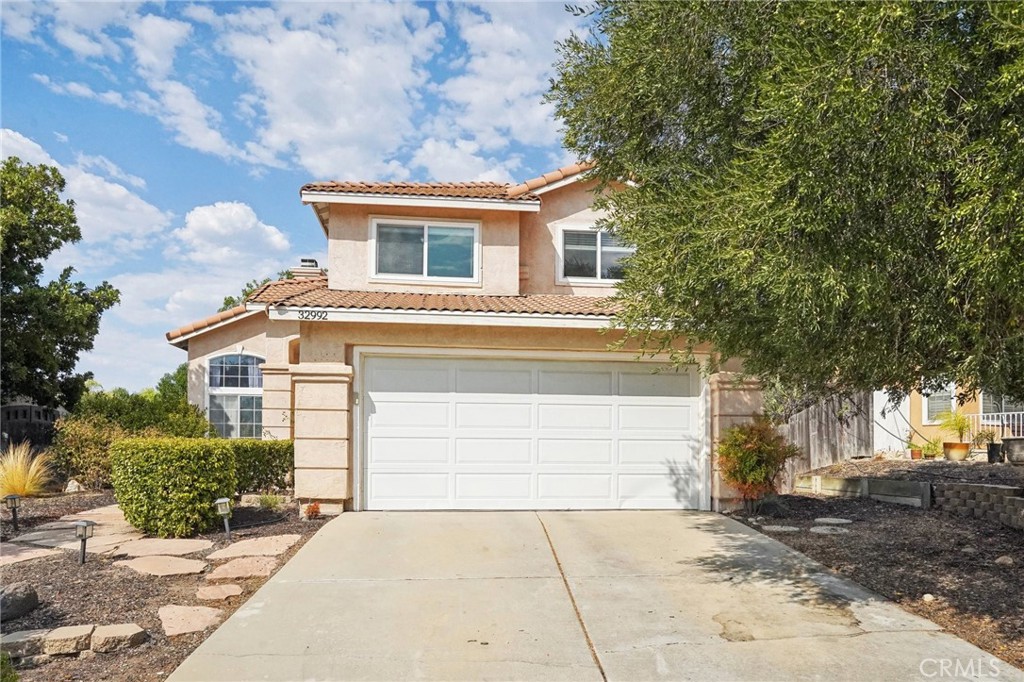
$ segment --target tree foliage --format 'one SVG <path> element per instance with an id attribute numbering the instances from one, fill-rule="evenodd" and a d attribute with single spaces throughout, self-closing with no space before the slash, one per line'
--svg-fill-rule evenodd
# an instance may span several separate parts
<path id="1" fill-rule="evenodd" d="M 238 296 L 228 296 L 224 297 L 222 305 L 219 309 L 219 312 L 226 311 L 243 304 L 250 295 L 258 289 L 274 280 L 270 277 L 266 277 L 261 280 L 254 279 L 245 284 Z M 279 280 L 286 279 L 293 279 L 294 275 L 288 270 L 279 271 L 277 276 Z"/>
<path id="2" fill-rule="evenodd" d="M 4 402 L 26 397 L 41 405 L 74 407 L 92 374 L 74 372 L 80 353 L 92 349 L 102 313 L 118 302 L 120 293 L 105 281 L 94 289 L 72 280 L 73 268 L 66 267 L 55 281 L 40 283 L 46 259 L 61 247 L 81 239 L 72 201 L 59 199 L 66 183 L 58 170 L 50 166 L 25 164 L 14 156 L 4 161 L 0 173 L 0 250 L 2 254 L 0 337 L 2 360 L 0 390 Z"/>
<path id="3" fill-rule="evenodd" d="M 651 350 L 666 348 L 673 338 L 712 344 L 723 357 L 743 357 L 748 371 L 815 394 L 886 387 L 893 395 L 954 381 L 966 392 L 980 388 L 1024 398 L 1024 5 L 1018 3 L 653 2 L 600 0 L 590 10 L 591 32 L 563 41 L 551 93 L 570 150 L 597 163 L 595 174 L 602 182 L 629 181 L 605 200 L 609 227 L 637 248 L 620 289 L 621 323 Z"/>

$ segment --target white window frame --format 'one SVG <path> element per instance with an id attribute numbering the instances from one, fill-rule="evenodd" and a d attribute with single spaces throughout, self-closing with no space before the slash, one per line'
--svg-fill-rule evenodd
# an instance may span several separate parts
<path id="1" fill-rule="evenodd" d="M 922 424 L 932 426 L 940 423 L 936 420 L 929 419 L 930 405 L 930 401 L 934 399 L 934 396 L 926 396 L 922 394 Z M 944 388 L 949 392 L 950 396 L 949 402 L 945 410 L 939 411 L 940 415 L 942 411 L 954 411 L 956 408 L 956 388 L 955 384 L 949 384 Z"/>
<path id="2" fill-rule="evenodd" d="M 1008 413 L 1014 413 L 1018 411 L 1008 411 L 1001 409 L 997 412 L 986 413 L 984 410 L 984 402 L 985 392 L 978 392 L 978 410 L 982 423 L 987 424 L 1000 424 L 1000 420 L 993 415 Z M 1005 401 L 1005 396 L 1000 396 L 1001 399 Z"/>
<path id="3" fill-rule="evenodd" d="M 479 285 L 481 280 L 482 249 L 480 236 L 482 224 L 478 221 L 467 221 L 446 219 L 442 220 L 419 218 L 380 216 L 371 216 L 368 244 L 369 277 L 370 281 L 417 283 L 423 284 L 442 283 L 446 284 Z M 425 273 L 429 267 L 427 238 L 423 239 L 423 263 L 424 273 L 420 275 L 384 273 L 378 272 L 377 243 L 377 228 L 380 223 L 413 227 L 421 227 L 426 232 L 427 227 L 472 228 L 474 244 L 473 251 L 472 278 L 430 276 Z"/>
<path id="4" fill-rule="evenodd" d="M 621 279 L 600 278 L 602 268 L 601 257 L 601 234 L 609 234 L 608 230 L 600 230 L 594 226 L 570 226 L 558 226 L 556 241 L 556 282 L 560 284 L 568 284 L 576 286 L 589 286 L 604 287 L 613 286 L 622 281 Z M 566 277 L 564 273 L 565 257 L 565 232 L 590 232 L 597 233 L 597 268 L 596 277 Z M 635 247 L 619 247 L 630 254 L 635 253 Z"/>
<path id="5" fill-rule="evenodd" d="M 257 390 L 262 402 L 263 394 L 263 388 L 256 389 L 248 387 L 214 387 L 210 386 L 211 373 L 210 368 L 212 361 L 221 358 L 231 356 L 245 356 L 257 358 L 261 364 L 266 362 L 264 356 L 244 350 L 238 351 L 226 351 L 207 357 L 204 366 L 204 406 L 207 418 L 209 421 L 210 409 L 210 395 L 252 396 L 258 394 L 253 392 Z M 247 439 L 262 440 L 264 427 L 262 414 L 261 413 L 259 435 L 253 438 L 238 436 L 229 437 L 229 439 Z"/>

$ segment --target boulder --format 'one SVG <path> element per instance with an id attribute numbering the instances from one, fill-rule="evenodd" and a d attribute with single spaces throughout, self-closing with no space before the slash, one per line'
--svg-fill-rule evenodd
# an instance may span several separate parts
<path id="1" fill-rule="evenodd" d="M 91 650 L 95 652 L 106 653 L 138 646 L 145 642 L 148 638 L 148 633 L 144 629 L 133 623 L 124 624 L 97 626 L 92 635 Z"/>
<path id="2" fill-rule="evenodd" d="M 1013 558 L 1008 555 L 1003 555 L 997 558 L 996 558 L 994 562 L 996 565 L 1009 567 L 1015 564 Z"/>
<path id="3" fill-rule="evenodd" d="M 48 655 L 75 654 L 90 648 L 91 637 L 96 625 L 86 625 L 61 627 L 50 631 L 45 637 L 43 643 L 43 652 Z"/>
<path id="4" fill-rule="evenodd" d="M 28 583 L 23 581 L 0 587 L 0 621 L 7 621 L 19 618 L 27 614 L 39 606 L 37 591 Z"/>
<path id="5" fill-rule="evenodd" d="M 37 629 L 14 632 L 2 635 L 0 642 L 0 648 L 13 658 L 20 658 L 42 654 L 44 637 L 50 632 L 46 629 Z"/>
<path id="6" fill-rule="evenodd" d="M 74 479 L 70 479 L 67 484 L 64 491 L 66 493 L 76 493 L 84 491 L 85 487 L 76 480 Z"/>

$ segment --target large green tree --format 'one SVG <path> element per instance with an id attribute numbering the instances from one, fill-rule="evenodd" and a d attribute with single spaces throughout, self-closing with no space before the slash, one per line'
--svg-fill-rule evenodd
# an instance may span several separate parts
<path id="1" fill-rule="evenodd" d="M 81 239 L 72 201 L 59 198 L 66 184 L 58 169 L 49 166 L 25 164 L 14 156 L 4 161 L 0 173 L 0 249 L 2 256 L 0 275 L 0 348 L 2 364 L 0 387 L 3 401 L 26 397 L 41 405 L 72 407 L 78 402 L 92 373 L 75 373 L 79 353 L 92 349 L 102 313 L 118 302 L 119 292 L 106 282 L 92 288 L 72 280 L 73 268 L 65 268 L 55 281 L 40 283 L 46 259 L 60 247 Z"/>
<path id="2" fill-rule="evenodd" d="M 563 41 L 550 96 L 564 125 L 566 147 L 597 164 L 596 178 L 625 184 L 608 198 L 609 226 L 638 248 L 620 288 L 621 323 L 654 350 L 677 338 L 711 343 L 722 355 L 743 357 L 748 371 L 818 394 L 887 387 L 895 394 L 948 382 L 1024 398 L 1024 4 L 967 2 L 872 3 L 798 2 L 656 2 L 599 0 L 587 9 L 591 30 Z"/>

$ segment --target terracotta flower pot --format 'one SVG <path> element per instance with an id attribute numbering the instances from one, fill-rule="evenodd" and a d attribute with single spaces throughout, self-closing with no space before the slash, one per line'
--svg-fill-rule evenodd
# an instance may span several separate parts
<path id="1" fill-rule="evenodd" d="M 945 458 L 952 461 L 963 461 L 967 459 L 970 454 L 970 444 L 958 442 L 943 442 L 943 450 Z"/>
<path id="2" fill-rule="evenodd" d="M 922 449 L 910 449 L 910 455 L 912 460 L 918 460 L 922 459 Z"/>

